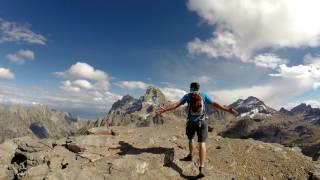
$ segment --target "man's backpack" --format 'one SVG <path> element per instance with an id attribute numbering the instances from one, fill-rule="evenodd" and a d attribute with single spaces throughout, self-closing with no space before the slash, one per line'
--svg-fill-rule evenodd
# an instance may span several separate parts
<path id="1" fill-rule="evenodd" d="M 188 105 L 188 109 L 189 115 L 205 115 L 205 106 L 204 101 L 200 94 L 196 92 L 192 93 L 191 92 L 189 99 Z"/>

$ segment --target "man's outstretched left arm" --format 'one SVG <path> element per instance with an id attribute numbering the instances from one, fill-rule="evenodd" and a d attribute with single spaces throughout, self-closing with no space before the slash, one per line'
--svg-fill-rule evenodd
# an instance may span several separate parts
<path id="1" fill-rule="evenodd" d="M 222 106 L 219 104 L 215 102 L 211 102 L 213 103 L 210 103 L 210 107 L 211 106 L 218 109 L 228 112 L 234 115 L 235 117 L 238 113 L 235 109 Z"/>

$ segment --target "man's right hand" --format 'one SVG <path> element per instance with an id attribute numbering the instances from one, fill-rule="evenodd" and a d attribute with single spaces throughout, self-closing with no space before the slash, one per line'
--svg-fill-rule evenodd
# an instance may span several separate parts
<path id="1" fill-rule="evenodd" d="M 239 114 L 234 108 L 230 108 L 229 107 L 228 112 L 235 116 L 237 116 Z"/>
<path id="2" fill-rule="evenodd" d="M 166 111 L 166 109 L 160 106 L 156 111 L 156 115 L 160 115 Z"/>

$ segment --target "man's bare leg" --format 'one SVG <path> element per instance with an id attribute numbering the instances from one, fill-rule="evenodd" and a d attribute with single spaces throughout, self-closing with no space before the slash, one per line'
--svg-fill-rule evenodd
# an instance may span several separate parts
<path id="1" fill-rule="evenodd" d="M 190 139 L 192 140 L 189 140 L 189 154 L 192 155 L 193 155 L 194 149 L 194 139 Z"/>
<path id="2" fill-rule="evenodd" d="M 204 167 L 204 163 L 206 156 L 206 145 L 203 141 L 202 143 L 199 143 L 200 148 L 199 153 L 200 163 L 200 167 Z"/>
<path id="3" fill-rule="evenodd" d="M 204 142 L 200 142 L 202 143 L 199 143 L 199 148 L 200 146 L 199 153 L 200 162 L 199 169 L 199 173 L 198 177 L 201 178 L 205 176 L 203 171 L 204 167 L 204 163 L 206 156 L 206 144 Z"/>

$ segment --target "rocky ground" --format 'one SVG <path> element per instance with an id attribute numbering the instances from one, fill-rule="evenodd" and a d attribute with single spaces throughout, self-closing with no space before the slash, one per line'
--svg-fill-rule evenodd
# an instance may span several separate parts
<path id="1" fill-rule="evenodd" d="M 289 118 L 285 115 L 278 114 L 271 117 L 259 118 L 250 119 L 252 118 L 245 118 L 234 121 L 233 122 L 229 121 L 228 127 L 223 127 L 218 130 L 220 130 L 219 134 L 224 137 L 235 138 L 251 138 L 265 142 L 272 143 L 278 143 L 287 146 L 292 147 L 297 146 L 301 148 L 304 154 L 311 157 L 315 160 L 319 159 L 320 145 L 320 135 L 319 126 L 311 123 L 298 116 Z M 220 121 L 214 121 L 217 123 Z M 218 125 L 213 127 L 219 127 Z"/>
<path id="2" fill-rule="evenodd" d="M 187 140 L 184 134 L 184 121 L 173 120 L 162 125 L 156 125 L 149 127 L 98 127 L 88 130 L 86 135 L 64 138 L 58 140 L 44 139 L 39 140 L 28 137 L 23 137 L 9 140 L 0 145 L 0 179 L 45 179 L 49 180 L 58 179 L 127 179 L 193 179 L 198 172 L 198 157 L 195 153 L 194 162 L 185 162 L 178 160 L 188 154 Z M 298 148 L 289 148 L 278 144 L 266 143 L 249 139 L 230 139 L 217 136 L 215 132 L 210 132 L 207 144 L 208 148 L 208 155 L 206 163 L 206 179 L 309 179 L 316 179 L 319 174 L 319 163 L 302 154 Z"/>

